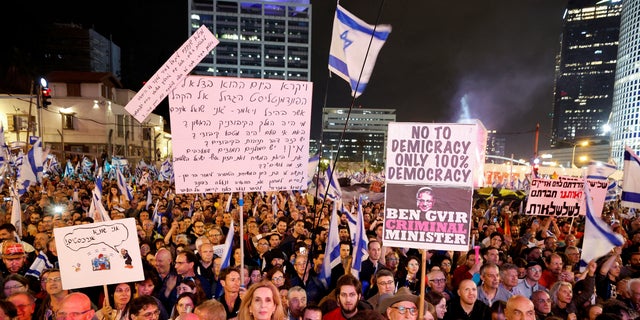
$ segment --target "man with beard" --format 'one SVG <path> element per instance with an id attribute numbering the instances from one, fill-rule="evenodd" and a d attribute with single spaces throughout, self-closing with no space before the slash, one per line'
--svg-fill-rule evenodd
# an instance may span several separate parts
<path id="1" fill-rule="evenodd" d="M 553 253 L 545 260 L 546 268 L 542 273 L 539 283 L 545 287 L 550 288 L 557 281 L 559 276 L 563 270 L 563 261 L 561 256 L 555 253 Z"/>
<path id="2" fill-rule="evenodd" d="M 299 286 L 295 286 L 289 289 L 287 298 L 288 304 L 288 320 L 299 320 L 303 314 L 303 311 L 307 304 L 307 295 L 305 289 Z"/>
<path id="3" fill-rule="evenodd" d="M 361 298 L 361 293 L 362 289 L 360 281 L 350 274 L 345 274 L 338 279 L 335 290 L 335 296 L 338 307 L 323 316 L 323 320 L 344 320 L 349 319 L 355 315 L 358 311 L 358 302 Z"/>
<path id="4" fill-rule="evenodd" d="M 489 307 L 485 304 L 478 300 L 477 286 L 471 279 L 466 279 L 461 281 L 457 291 L 458 295 L 451 300 L 448 306 L 447 311 L 444 317 L 444 320 L 478 320 L 491 319 L 491 312 Z"/>

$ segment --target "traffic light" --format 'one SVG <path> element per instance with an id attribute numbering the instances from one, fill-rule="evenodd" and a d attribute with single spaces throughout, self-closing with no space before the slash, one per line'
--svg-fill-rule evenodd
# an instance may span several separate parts
<path id="1" fill-rule="evenodd" d="M 533 176 L 537 178 L 539 176 L 538 174 L 539 164 L 537 163 L 533 165 Z"/>
<path id="2" fill-rule="evenodd" d="M 51 106 L 51 100 L 50 102 L 51 96 L 51 90 L 47 87 L 43 87 L 42 90 L 42 108 L 47 109 L 50 104 Z"/>

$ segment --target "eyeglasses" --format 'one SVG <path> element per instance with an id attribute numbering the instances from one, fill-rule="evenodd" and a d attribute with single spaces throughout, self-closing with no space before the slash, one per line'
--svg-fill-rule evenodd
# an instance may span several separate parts
<path id="1" fill-rule="evenodd" d="M 391 280 L 387 281 L 381 281 L 377 282 L 378 286 L 387 286 L 392 285 L 394 284 L 394 280 Z"/>
<path id="2" fill-rule="evenodd" d="M 156 311 L 152 311 L 141 314 L 138 316 L 149 319 L 150 318 L 158 318 L 160 314 L 160 311 L 158 310 L 154 310 Z"/>
<path id="3" fill-rule="evenodd" d="M 402 315 L 404 315 L 408 310 L 411 315 L 415 315 L 417 311 L 417 308 L 413 307 L 412 308 L 408 308 L 403 306 L 400 306 L 396 307 L 390 307 L 397 310 Z"/>
<path id="4" fill-rule="evenodd" d="M 25 286 L 21 284 L 17 285 L 11 286 L 6 286 L 5 285 L 4 290 L 10 290 L 22 288 Z"/>
<path id="5" fill-rule="evenodd" d="M 396 258 L 388 258 L 385 260 L 390 261 L 397 261 L 400 259 Z"/>
<path id="6" fill-rule="evenodd" d="M 278 276 L 276 277 L 272 277 L 272 280 L 275 281 L 280 281 L 284 280 L 284 277 L 282 276 Z"/>
<path id="7" fill-rule="evenodd" d="M 61 280 L 61 278 L 60 277 L 56 277 L 54 278 L 44 278 L 40 281 L 47 283 L 56 282 L 60 282 Z"/>
<path id="8" fill-rule="evenodd" d="M 88 310 L 81 312 L 68 312 L 60 311 L 55 314 L 56 319 L 59 320 L 72 319 L 76 319 L 82 315 L 86 314 L 88 312 L 94 310 L 92 309 L 88 309 Z"/>
<path id="9" fill-rule="evenodd" d="M 443 283 L 447 280 L 443 278 L 439 278 L 441 279 L 432 279 L 428 280 L 431 282 L 438 283 Z"/>

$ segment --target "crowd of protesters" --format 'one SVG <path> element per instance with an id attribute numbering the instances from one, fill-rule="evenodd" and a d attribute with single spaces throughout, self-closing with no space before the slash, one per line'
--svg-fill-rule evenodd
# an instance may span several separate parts
<path id="1" fill-rule="evenodd" d="M 474 199 L 470 241 L 481 249 L 461 252 L 386 247 L 382 238 L 384 203 L 363 203 L 363 217 L 368 238 L 368 259 L 363 261 L 359 275 L 350 275 L 354 244 L 348 215 L 358 212 L 348 202 L 338 216 L 339 261 L 331 270 L 330 281 L 326 284 L 320 276 L 334 203 L 326 199 L 319 201 L 312 195 L 298 192 L 244 193 L 241 207 L 237 194 L 176 194 L 168 182 L 151 181 L 137 186 L 131 200 L 121 194 L 114 181 L 104 181 L 102 199 L 111 219 L 135 218 L 141 256 L 145 277 L 142 282 L 109 284 L 106 294 L 101 286 L 66 291 L 62 288 L 53 228 L 94 222 L 95 213 L 90 212 L 93 182 L 74 179 L 50 178 L 21 196 L 22 224 L 19 229 L 10 223 L 11 201 L 7 199 L 0 205 L 1 281 L 0 319 L 261 319 L 319 320 L 350 319 L 497 319 L 633 319 L 640 316 L 640 219 L 609 202 L 601 217 L 626 239 L 625 245 L 612 249 L 610 254 L 580 267 L 580 258 L 585 219 L 519 215 L 520 200 Z M 229 233 L 233 233 L 231 262 L 222 269 L 222 258 L 214 253 L 214 247 L 225 243 Z M 37 255 L 45 255 L 54 268 L 33 271 Z M 417 315 L 418 297 L 423 292 L 426 314 Z M 519 306 L 527 309 L 530 303 L 534 308 L 524 313 Z M 421 292 L 423 282 L 427 290 Z"/>

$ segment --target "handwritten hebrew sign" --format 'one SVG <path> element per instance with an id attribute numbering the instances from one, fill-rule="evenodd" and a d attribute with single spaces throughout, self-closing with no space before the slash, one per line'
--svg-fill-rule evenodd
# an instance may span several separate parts
<path id="1" fill-rule="evenodd" d="M 169 95 L 173 150 L 173 161 L 177 193 L 268 191 L 281 190 L 299 190 L 307 188 L 307 169 L 312 99 L 312 82 L 196 76 L 188 76 Z"/>
<path id="2" fill-rule="evenodd" d="M 70 289 L 125 282 L 139 281 L 144 279 L 141 257 L 134 218 L 124 219 L 95 223 L 53 229 L 58 254 L 63 288 Z"/>
<path id="3" fill-rule="evenodd" d="M 206 55 L 210 53 L 219 42 L 204 24 L 165 62 L 165 63 L 152 77 L 124 108 L 136 119 L 141 123 L 169 93 Z"/>
<path id="4" fill-rule="evenodd" d="M 538 179 L 532 179 L 526 207 L 525 214 L 530 215 L 541 215 L 561 217 L 574 217 L 580 215 L 586 215 L 586 206 L 584 190 L 584 179 L 566 180 Z M 593 203 L 595 207 L 593 211 L 595 215 L 600 216 L 602 211 L 607 190 L 608 184 L 607 180 L 587 179 L 590 194 L 593 198 Z"/>

